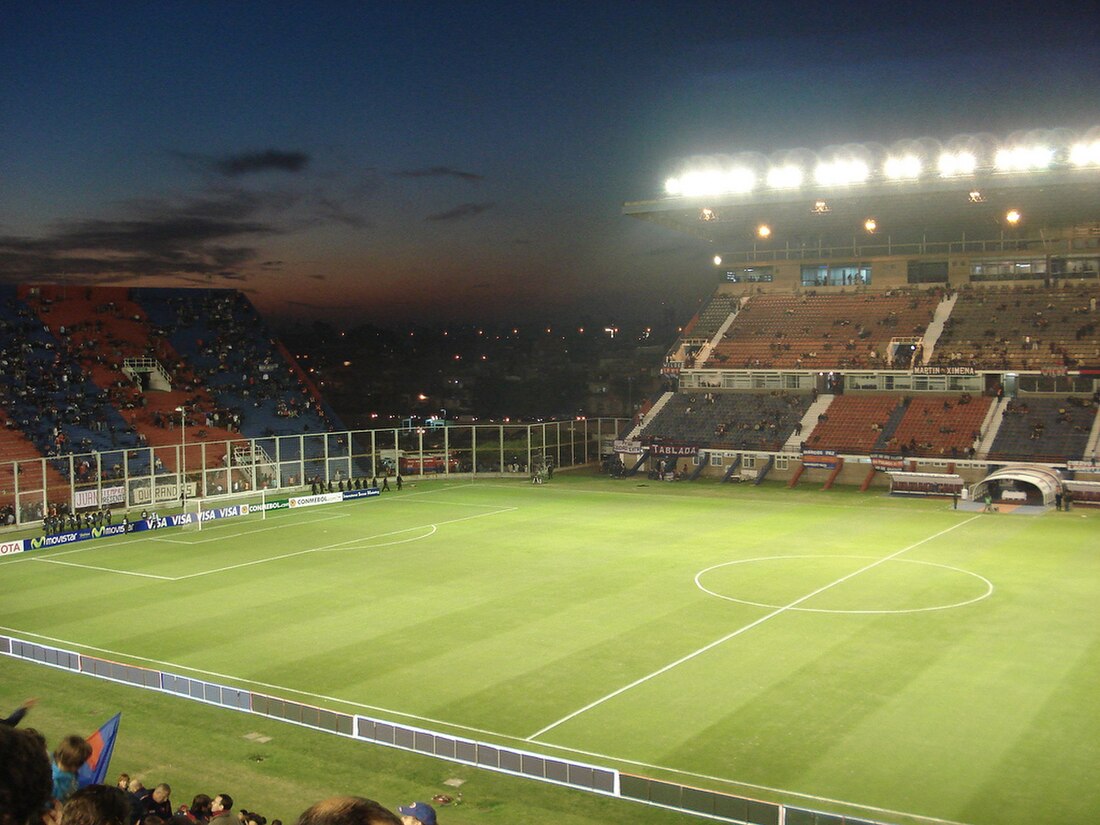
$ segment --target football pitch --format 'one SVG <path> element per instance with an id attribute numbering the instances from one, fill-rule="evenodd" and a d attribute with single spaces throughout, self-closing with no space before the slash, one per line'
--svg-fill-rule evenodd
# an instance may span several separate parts
<path id="1" fill-rule="evenodd" d="M 1100 810 L 1100 701 L 1100 514 L 1083 508 L 1034 516 L 955 511 L 946 500 L 901 500 L 878 493 L 608 479 L 560 473 L 546 486 L 510 480 L 421 482 L 370 500 L 205 523 L 202 529 L 149 532 L 0 558 L 0 633 L 317 705 L 709 789 L 887 822 L 986 825 L 1086 822 Z"/>

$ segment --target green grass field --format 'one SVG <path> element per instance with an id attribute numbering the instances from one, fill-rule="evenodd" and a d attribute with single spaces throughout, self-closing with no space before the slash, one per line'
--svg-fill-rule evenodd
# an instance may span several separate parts
<path id="1" fill-rule="evenodd" d="M 0 633 L 320 705 L 723 791 L 892 823 L 945 822 L 990 825 L 1087 822 L 1100 810 L 1100 702 L 1100 515 L 1086 510 L 1030 516 L 952 511 L 949 502 L 897 500 L 878 493 L 601 479 L 559 473 L 548 486 L 509 481 L 425 482 L 374 500 L 207 524 L 202 531 L 171 530 L 0 559 Z M 113 767 L 176 783 L 176 803 L 227 778 L 257 789 L 250 808 L 288 819 L 328 792 L 355 792 L 395 805 L 445 790 L 444 777 L 466 777 L 464 806 L 445 811 L 444 825 L 481 822 L 568 823 L 631 817 L 653 823 L 698 821 L 686 816 L 484 772 L 3 658 L 0 662 L 0 699 L 12 705 L 29 693 L 43 698 L 36 722 L 53 740 L 71 728 L 85 732 L 122 707 L 125 727 Z M 259 728 L 274 738 L 262 748 L 240 737 Z"/>

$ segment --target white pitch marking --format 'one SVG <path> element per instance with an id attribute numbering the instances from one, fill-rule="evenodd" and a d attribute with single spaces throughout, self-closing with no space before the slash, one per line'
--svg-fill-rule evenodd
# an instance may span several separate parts
<path id="1" fill-rule="evenodd" d="M 133 576 L 170 581 L 174 580 L 170 577 L 133 571 L 129 571 L 71 562 L 63 561 L 50 557 L 32 557 L 31 560 L 36 562 L 66 566 L 83 569 Z"/>
<path id="2" fill-rule="evenodd" d="M 275 684 L 257 681 L 171 662 L 139 656 L 36 633 L 0 626 L 0 630 L 11 634 L 22 635 L 131 660 L 180 670 L 251 686 L 260 687 L 326 701 L 336 702 L 346 706 L 409 719 L 497 739 L 522 743 L 530 740 L 477 727 L 447 721 Z M 938 825 L 966 825 L 955 821 L 891 810 L 832 798 L 719 777 L 546 742 L 540 742 L 540 746 L 554 750 L 661 771 L 676 775 L 710 780 L 741 788 L 748 788 L 825 803 L 837 804 L 859 809 L 909 818 Z"/>
<path id="3" fill-rule="evenodd" d="M 901 555 L 906 552 L 956 529 L 981 517 L 979 514 L 967 519 L 873 562 L 771 611 L 758 619 L 660 668 L 625 685 L 544 727 L 527 737 L 525 741 L 532 741 L 570 720 L 688 661 L 796 607 L 800 604 L 824 592 Z"/>

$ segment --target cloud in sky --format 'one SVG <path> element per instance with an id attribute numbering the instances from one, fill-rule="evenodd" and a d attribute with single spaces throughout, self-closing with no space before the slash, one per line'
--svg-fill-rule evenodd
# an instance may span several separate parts
<path id="1" fill-rule="evenodd" d="M 0 267 L 9 279 L 98 277 L 103 279 L 166 275 L 240 276 L 240 269 L 259 254 L 250 243 L 261 238 L 280 234 L 281 229 L 257 216 L 266 205 L 262 197 L 246 192 L 226 192 L 178 201 L 148 199 L 132 203 L 127 216 L 113 219 L 93 218 L 58 223 L 41 237 L 0 236 Z"/>
<path id="2" fill-rule="evenodd" d="M 215 169 L 224 175 L 232 177 L 249 174 L 271 171 L 294 173 L 303 171 L 309 163 L 310 155 L 300 151 L 283 151 L 271 149 L 261 151 L 237 154 L 211 159 Z"/>
<path id="3" fill-rule="evenodd" d="M 449 210 L 428 215 L 424 220 L 435 222 L 443 222 L 461 220 L 467 218 L 473 217 L 491 209 L 496 205 L 491 202 L 486 203 L 463 203 Z"/>
<path id="4" fill-rule="evenodd" d="M 429 168 L 403 170 L 393 173 L 395 177 L 411 179 L 426 178 L 452 178 L 474 182 L 484 181 L 484 175 L 457 169 L 447 166 L 434 166 Z"/>

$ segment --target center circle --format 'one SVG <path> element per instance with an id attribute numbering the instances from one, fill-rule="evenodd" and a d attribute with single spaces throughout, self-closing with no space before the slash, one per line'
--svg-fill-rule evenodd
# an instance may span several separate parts
<path id="1" fill-rule="evenodd" d="M 751 606 L 774 610 L 786 609 L 795 612 L 847 614 L 900 614 L 936 611 L 962 607 L 988 598 L 994 590 L 993 584 L 983 576 L 963 569 L 933 562 L 896 558 L 875 563 L 875 558 L 850 555 L 787 555 L 762 557 L 725 562 L 700 570 L 693 579 L 700 590 L 717 598 Z"/>

